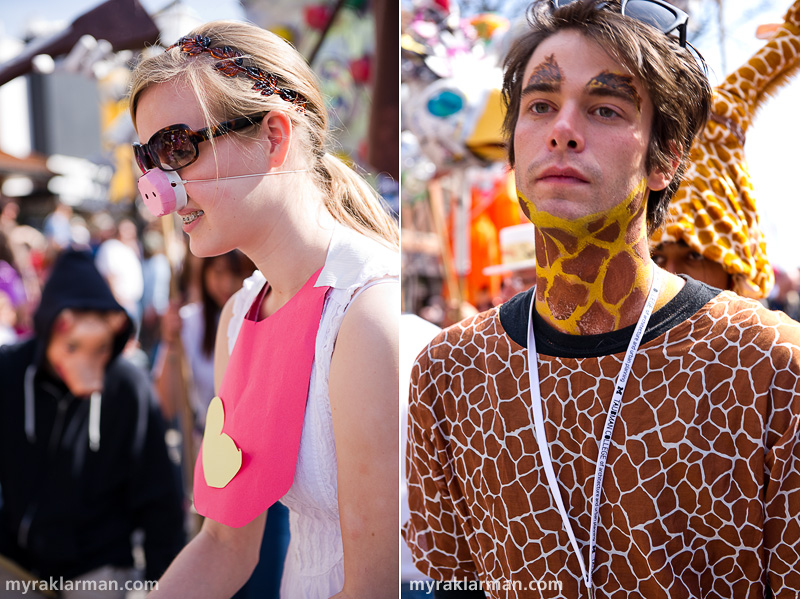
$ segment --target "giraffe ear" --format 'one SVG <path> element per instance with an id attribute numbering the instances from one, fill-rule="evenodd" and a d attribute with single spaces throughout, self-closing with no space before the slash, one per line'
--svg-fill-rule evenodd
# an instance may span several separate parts
<path id="1" fill-rule="evenodd" d="M 680 165 L 682 153 L 677 145 L 673 142 L 670 143 L 671 155 L 671 160 L 667 170 L 656 169 L 647 176 L 647 184 L 648 188 L 654 191 L 659 191 L 665 189 L 673 179 Z"/>

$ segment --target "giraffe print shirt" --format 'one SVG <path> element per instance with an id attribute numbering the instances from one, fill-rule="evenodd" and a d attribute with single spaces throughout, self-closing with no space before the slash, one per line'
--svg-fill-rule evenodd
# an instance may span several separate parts
<path id="1" fill-rule="evenodd" d="M 688 280 L 678 296 L 653 315 L 633 366 L 610 447 L 603 486 L 593 582 L 597 598 L 764 598 L 769 587 L 776 598 L 798 597 L 800 579 L 800 325 L 750 300 Z M 411 380 L 407 466 L 411 517 L 402 530 L 419 569 L 436 580 L 488 580 L 506 590 L 486 590 L 487 597 L 587 597 L 580 570 L 546 480 L 532 426 L 526 352 L 528 290 L 501 307 L 480 314 L 440 333 L 417 359 Z M 581 345 L 565 349 L 559 333 L 535 322 L 546 433 L 561 494 L 587 564 L 591 493 L 601 431 L 631 331 L 571 339 Z"/>

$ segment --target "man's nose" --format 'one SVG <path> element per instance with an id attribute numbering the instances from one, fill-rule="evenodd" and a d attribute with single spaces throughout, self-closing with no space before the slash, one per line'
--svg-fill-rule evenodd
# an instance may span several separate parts
<path id="1" fill-rule="evenodd" d="M 583 150 L 585 141 L 584 140 L 583 128 L 581 120 L 581 115 L 578 108 L 567 103 L 558 112 L 553 122 L 549 143 L 551 150 L 556 150 L 565 151 L 569 150 L 579 152 Z"/>

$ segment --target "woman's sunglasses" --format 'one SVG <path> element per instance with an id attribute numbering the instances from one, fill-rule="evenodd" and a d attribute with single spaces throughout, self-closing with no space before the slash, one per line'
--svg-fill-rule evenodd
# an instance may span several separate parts
<path id="1" fill-rule="evenodd" d="M 165 171 L 174 171 L 192 164 L 199 156 L 199 144 L 204 141 L 224 135 L 228 133 L 242 129 L 260 122 L 269 111 L 264 111 L 258 113 L 244 116 L 223 122 L 215 126 L 205 128 L 195 131 L 183 124 L 172 125 L 164 128 L 153 134 L 146 144 L 133 143 L 133 148 L 137 163 L 144 174 L 155 167 Z"/>
<path id="2" fill-rule="evenodd" d="M 632 18 L 649 25 L 668 35 L 677 30 L 679 42 L 682 48 L 687 47 L 687 32 L 688 14 L 681 10 L 661 0 L 621 0 L 621 14 Z M 577 0 L 552 0 L 554 7 L 559 8 L 567 5 Z M 607 4 L 603 2 L 599 4 L 601 8 Z"/>

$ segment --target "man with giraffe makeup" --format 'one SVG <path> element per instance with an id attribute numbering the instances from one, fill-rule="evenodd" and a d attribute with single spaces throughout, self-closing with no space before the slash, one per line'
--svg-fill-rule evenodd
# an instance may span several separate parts
<path id="1" fill-rule="evenodd" d="M 530 29 L 519 37 L 506 58 L 504 88 L 508 149 L 522 209 L 536 226 L 537 286 L 490 310 L 442 331 L 416 359 L 410 391 L 408 461 L 410 518 L 402 531 L 420 570 L 440 582 L 437 597 L 563 597 L 732 598 L 797 597 L 800 582 L 800 326 L 754 302 L 662 270 L 650 259 L 647 236 L 659 227 L 685 166 L 692 140 L 703 127 L 710 107 L 710 88 L 702 68 L 685 47 L 685 14 L 653 0 L 618 2 L 536 0 L 528 12 Z"/>

